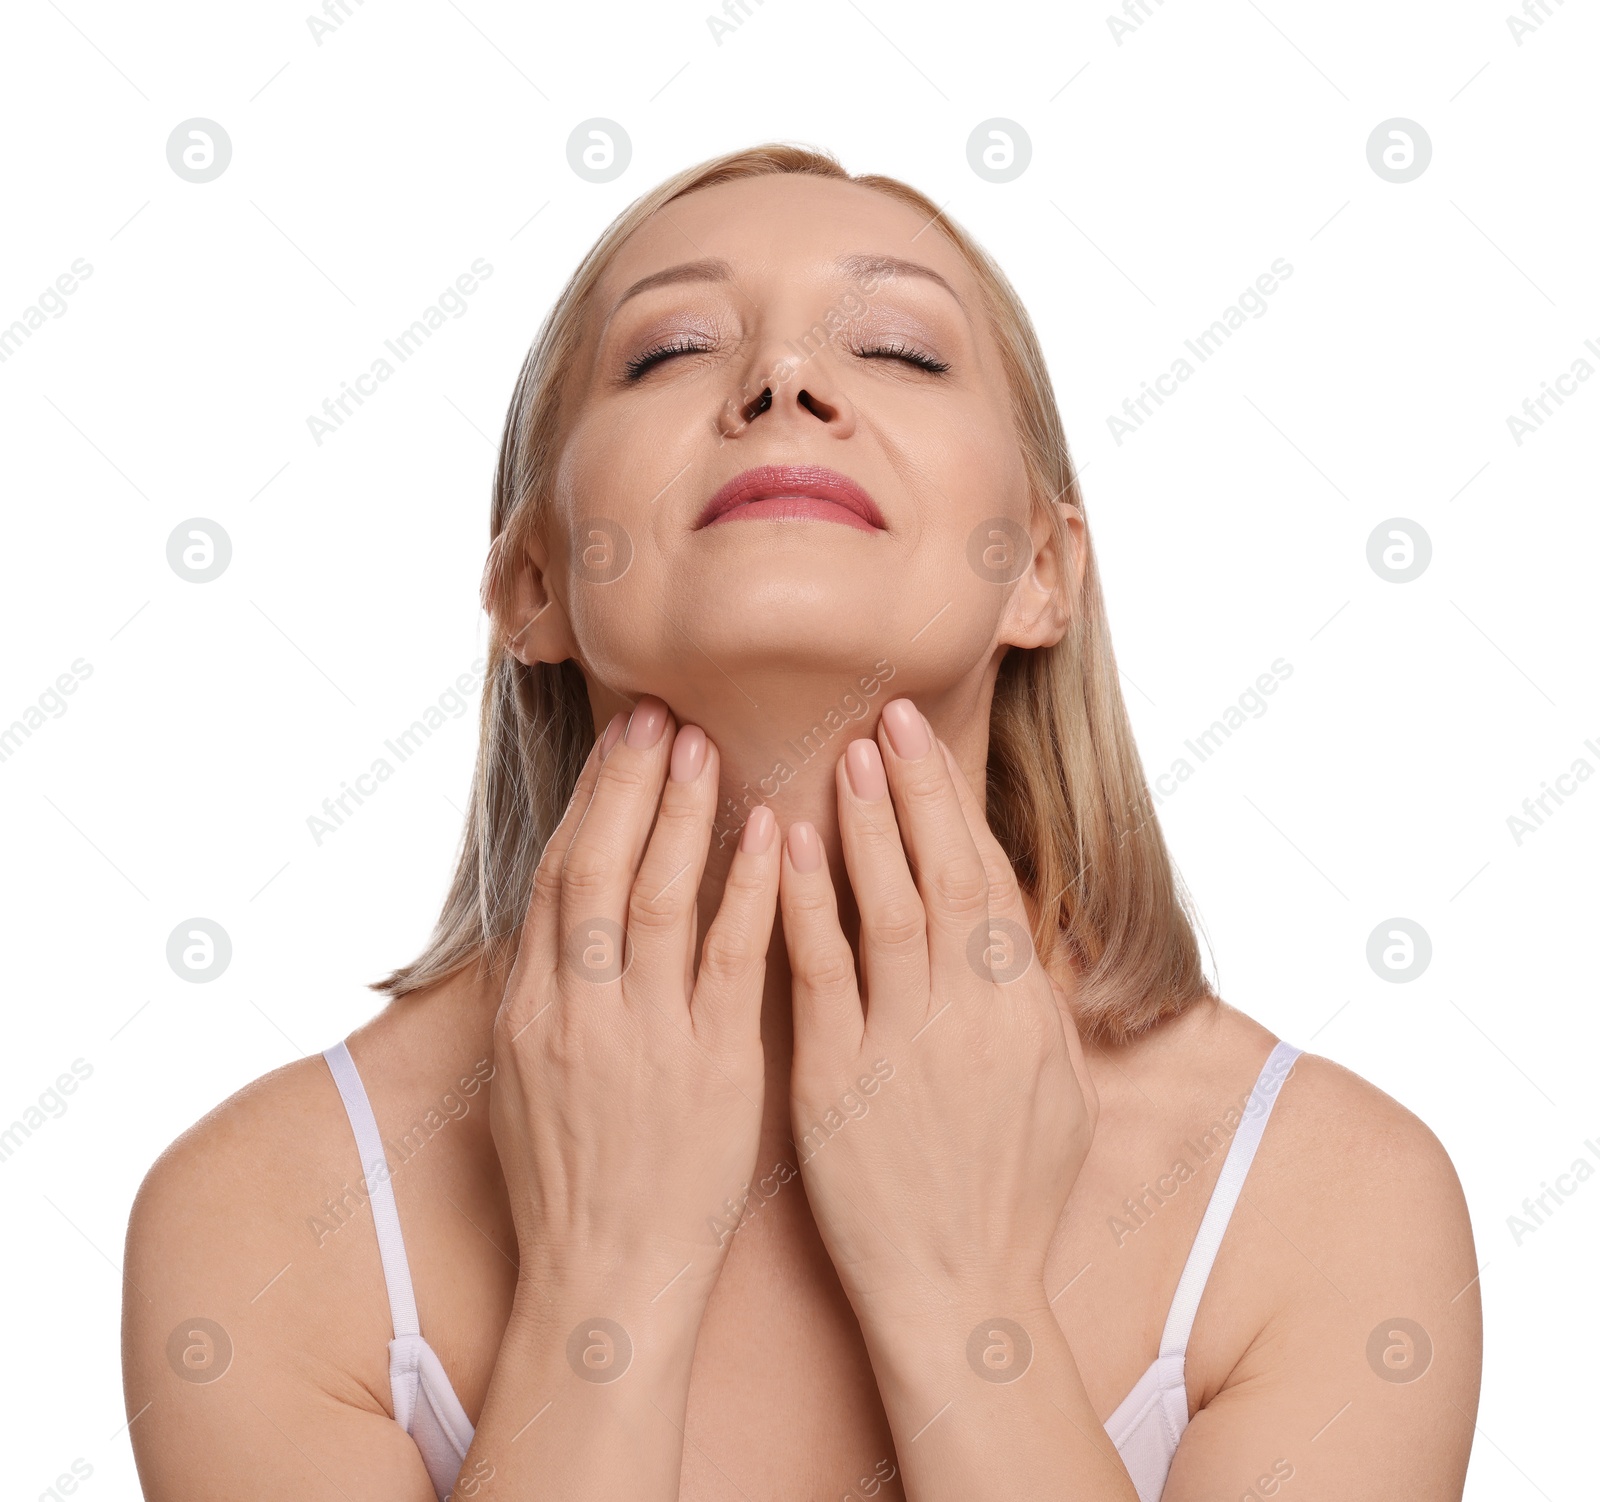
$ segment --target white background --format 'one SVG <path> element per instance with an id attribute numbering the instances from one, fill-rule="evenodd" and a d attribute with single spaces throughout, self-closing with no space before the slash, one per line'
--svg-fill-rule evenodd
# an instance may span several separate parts
<path id="1" fill-rule="evenodd" d="M 1506 1219 L 1578 1157 L 1600 1155 L 1593 946 L 1600 778 L 1585 782 L 1519 844 L 1506 820 L 1579 757 L 1600 770 L 1593 636 L 1598 379 L 1517 444 L 1505 419 L 1600 340 L 1595 255 L 1594 7 L 1562 4 L 1517 43 L 1501 4 L 1170 0 L 1117 42 L 1098 4 L 964 8 L 936 21 L 914 0 L 766 0 L 718 44 L 696 3 L 529 8 L 497 0 L 369 0 L 317 43 L 300 7 L 17 0 L 5 8 L 0 326 L 82 257 L 93 272 L 0 366 L 0 484 L 5 492 L 0 727 L 23 715 L 78 658 L 93 671 L 0 766 L 6 985 L 0 1127 L 80 1058 L 93 1074 L 0 1168 L 7 1403 L 6 1493 L 32 1499 L 79 1457 L 95 1468 L 84 1496 L 136 1493 L 118 1369 L 119 1267 L 128 1206 L 146 1167 L 177 1133 L 252 1077 L 339 1039 L 376 1009 L 366 983 L 417 954 L 451 869 L 474 750 L 475 702 L 318 845 L 306 820 L 474 663 L 486 639 L 477 603 L 493 446 L 526 344 L 584 250 L 627 202 L 681 166 L 760 140 L 799 139 L 922 187 L 998 256 L 1037 322 L 1081 469 L 1131 711 L 1149 771 L 1161 771 L 1278 657 L 1293 676 L 1159 811 L 1199 909 L 1224 995 L 1281 1034 L 1371 1078 L 1430 1123 L 1458 1165 L 1475 1222 L 1486 1312 L 1486 1372 L 1469 1498 L 1592 1497 L 1597 1184 L 1586 1183 L 1519 1246 Z M 305 421 L 480 256 L 494 268 L 467 307 L 320 447 Z M 1120 446 L 1105 421 L 1280 256 L 1294 268 L 1256 318 Z M 596 115 L 626 128 L 634 160 L 614 183 L 586 183 L 567 164 L 570 131 Z M 233 961 L 213 983 L 187 984 L 166 963 L 168 934 L 197 915 L 228 931 Z M 1368 166 L 1368 134 L 1391 116 L 1419 121 L 1434 146 L 1426 173 L 1396 185 Z M 191 116 L 220 122 L 234 150 L 221 177 L 195 185 L 168 167 L 167 136 Z M 166 562 L 168 534 L 198 516 L 228 532 L 233 561 L 212 584 L 186 582 Z M 968 167 L 967 138 L 991 116 L 1017 121 L 1033 142 L 1028 170 L 994 185 Z M 1390 984 L 1367 964 L 1368 935 L 1397 915 L 1425 928 L 1434 954 L 1420 978 Z M 1367 562 L 1368 535 L 1396 516 L 1428 533 L 1432 563 L 1410 584 L 1382 579 Z"/>

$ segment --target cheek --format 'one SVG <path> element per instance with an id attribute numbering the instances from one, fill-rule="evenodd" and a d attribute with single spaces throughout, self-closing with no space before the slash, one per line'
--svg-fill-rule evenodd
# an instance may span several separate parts
<path id="1" fill-rule="evenodd" d="M 660 601 L 652 577 L 659 571 L 654 540 L 634 523 L 631 527 L 597 512 L 568 521 L 573 530 L 566 566 L 556 592 L 560 595 L 583 663 L 604 682 L 615 686 L 643 663 L 661 637 L 658 608 Z"/>
<path id="2" fill-rule="evenodd" d="M 995 618 L 1006 594 L 1032 563 L 1031 510 L 1026 472 L 1012 432 L 981 407 L 919 440 L 914 481 L 930 501 L 917 518 L 916 550 L 919 573 L 941 584 L 963 605 L 983 619 Z"/>
<path id="3" fill-rule="evenodd" d="M 581 429 L 569 436 L 556 477 L 547 534 L 551 547 L 551 589 L 564 608 L 583 661 L 606 682 L 619 664 L 635 660 L 645 620 L 656 616 L 649 599 L 649 578 L 658 553 L 649 506 L 636 501 L 631 483 L 617 477 L 642 476 L 641 463 L 631 451 L 632 440 L 599 442 L 599 434 Z"/>

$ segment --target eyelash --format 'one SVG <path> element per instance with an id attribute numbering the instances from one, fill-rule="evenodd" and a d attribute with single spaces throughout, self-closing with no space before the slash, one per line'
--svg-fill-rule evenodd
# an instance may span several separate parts
<path id="1" fill-rule="evenodd" d="M 942 374 L 950 369 L 949 364 L 934 357 L 923 354 L 902 343 L 852 351 L 861 358 L 889 358 L 900 359 L 931 373 Z M 630 361 L 624 366 L 629 381 L 638 381 L 644 373 L 662 359 L 680 354 L 705 353 L 706 347 L 692 344 L 675 343 L 656 346 Z"/>
<path id="2" fill-rule="evenodd" d="M 944 373 L 950 369 L 949 364 L 934 357 L 923 354 L 903 344 L 897 344 L 890 346 L 882 346 L 872 349 L 854 351 L 858 356 L 869 358 L 895 358 L 902 359 L 920 368 L 933 373 Z"/>
<path id="3" fill-rule="evenodd" d="M 626 363 L 625 370 L 628 380 L 638 380 L 646 370 L 662 358 L 679 354 L 705 353 L 705 346 L 679 343 L 657 345 Z"/>

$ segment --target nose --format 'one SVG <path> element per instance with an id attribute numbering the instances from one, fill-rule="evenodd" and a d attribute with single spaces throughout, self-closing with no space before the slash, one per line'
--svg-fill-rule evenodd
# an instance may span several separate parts
<path id="1" fill-rule="evenodd" d="M 727 396 L 717 425 L 723 443 L 738 436 L 761 418 L 763 431 L 788 428 L 813 429 L 818 421 L 828 427 L 831 436 L 846 437 L 854 424 L 854 411 L 842 389 L 830 346 L 808 337 L 806 341 L 773 341 L 753 353 L 744 369 L 738 393 Z"/>

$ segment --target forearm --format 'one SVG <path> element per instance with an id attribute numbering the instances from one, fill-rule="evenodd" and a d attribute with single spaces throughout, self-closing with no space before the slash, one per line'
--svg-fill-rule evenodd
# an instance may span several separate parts
<path id="1" fill-rule="evenodd" d="M 1024 1295 L 960 1295 L 943 1304 L 862 1321 L 894 1439 L 909 1502 L 969 1502 L 1026 1497 L 1038 1502 L 1136 1502 L 1136 1492 L 1115 1449 L 1089 1402 L 1075 1358 L 1041 1290 Z"/>
<path id="2" fill-rule="evenodd" d="M 679 1487 L 688 1383 L 698 1322 L 651 1307 L 647 1291 L 620 1294 L 614 1281 L 602 1287 L 518 1288 L 478 1426 L 452 1495 L 478 1502 L 563 1502 L 570 1498 L 625 1497 L 643 1502 L 675 1502 Z"/>

